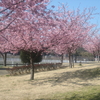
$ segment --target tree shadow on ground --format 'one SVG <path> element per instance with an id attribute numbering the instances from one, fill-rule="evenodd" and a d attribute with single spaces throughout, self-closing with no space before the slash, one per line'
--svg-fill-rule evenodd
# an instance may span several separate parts
<path id="1" fill-rule="evenodd" d="M 100 68 L 94 68 L 92 69 L 83 69 L 75 71 L 65 72 L 58 74 L 59 73 L 56 74 L 52 77 L 50 77 L 39 79 L 32 81 L 31 82 L 32 85 L 37 85 L 46 84 L 48 82 L 52 85 L 50 86 L 61 85 L 61 83 L 66 82 L 70 79 L 75 79 L 76 78 L 81 79 L 81 80 L 86 82 L 88 80 L 94 80 L 92 79 L 100 76 Z M 78 83 L 76 80 L 75 82 L 71 81 L 69 82 L 73 84 L 88 86 L 86 85 L 93 85 L 89 83 Z M 67 87 L 67 84 L 66 85 Z"/>
<path id="2" fill-rule="evenodd" d="M 86 70 L 83 69 L 72 72 L 64 72 L 59 75 L 58 80 L 66 80 L 70 78 L 77 78 L 75 77 L 85 80 L 92 79 L 100 75 L 100 68 L 96 68 L 92 69 L 84 69 Z"/>

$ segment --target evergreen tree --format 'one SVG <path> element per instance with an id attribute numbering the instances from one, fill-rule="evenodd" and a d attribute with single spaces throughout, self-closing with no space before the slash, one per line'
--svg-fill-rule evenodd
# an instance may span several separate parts
<path id="1" fill-rule="evenodd" d="M 30 53 L 27 51 L 20 51 L 20 57 L 22 62 L 25 63 L 29 63 L 30 65 Z M 33 51 L 31 56 L 34 58 L 35 57 L 37 58 L 33 61 L 36 63 L 37 63 L 42 61 L 42 57 L 41 53 L 36 52 L 35 54 Z M 37 54 L 38 54 L 38 55 L 37 56 Z"/>

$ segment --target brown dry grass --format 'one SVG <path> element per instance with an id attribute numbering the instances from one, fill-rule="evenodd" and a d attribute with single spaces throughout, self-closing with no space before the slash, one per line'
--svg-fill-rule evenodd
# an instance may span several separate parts
<path id="1" fill-rule="evenodd" d="M 0 100 L 34 100 L 38 99 L 42 97 L 46 97 L 48 95 L 52 95 L 56 93 L 62 93 L 81 89 L 83 87 L 96 85 L 100 85 L 100 74 L 98 70 L 94 68 L 100 67 L 100 63 L 97 63 L 93 62 L 95 63 L 82 64 L 84 65 L 80 66 L 77 64 L 76 63 L 75 68 L 67 68 L 61 69 L 50 71 L 45 72 L 35 73 L 35 79 L 34 81 L 30 81 L 30 75 L 14 76 L 10 76 L 6 75 L 4 76 L 0 76 Z M 95 69 L 95 72 L 92 72 L 92 69 Z"/>

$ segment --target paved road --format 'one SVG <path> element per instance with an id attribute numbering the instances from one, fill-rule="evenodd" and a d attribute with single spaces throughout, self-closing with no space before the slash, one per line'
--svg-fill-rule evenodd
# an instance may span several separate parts
<path id="1" fill-rule="evenodd" d="M 8 73 L 6 70 L 6 68 L 0 68 L 0 75 L 7 75 Z"/>

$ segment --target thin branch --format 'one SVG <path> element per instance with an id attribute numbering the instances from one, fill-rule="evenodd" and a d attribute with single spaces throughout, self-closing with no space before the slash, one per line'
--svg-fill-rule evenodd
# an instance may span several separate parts
<path id="1" fill-rule="evenodd" d="M 20 4 L 20 3 L 25 1 L 26 0 L 22 0 L 17 3 L 11 4 L 13 5 L 9 7 L 4 9 L 5 10 L 0 11 L 0 13 L 2 13 L 7 10 L 11 8 L 12 6 Z"/>
<path id="2" fill-rule="evenodd" d="M 0 32 L 4 31 L 6 29 L 13 23 L 16 18 L 10 22 L 6 27 L 0 30 Z"/>

